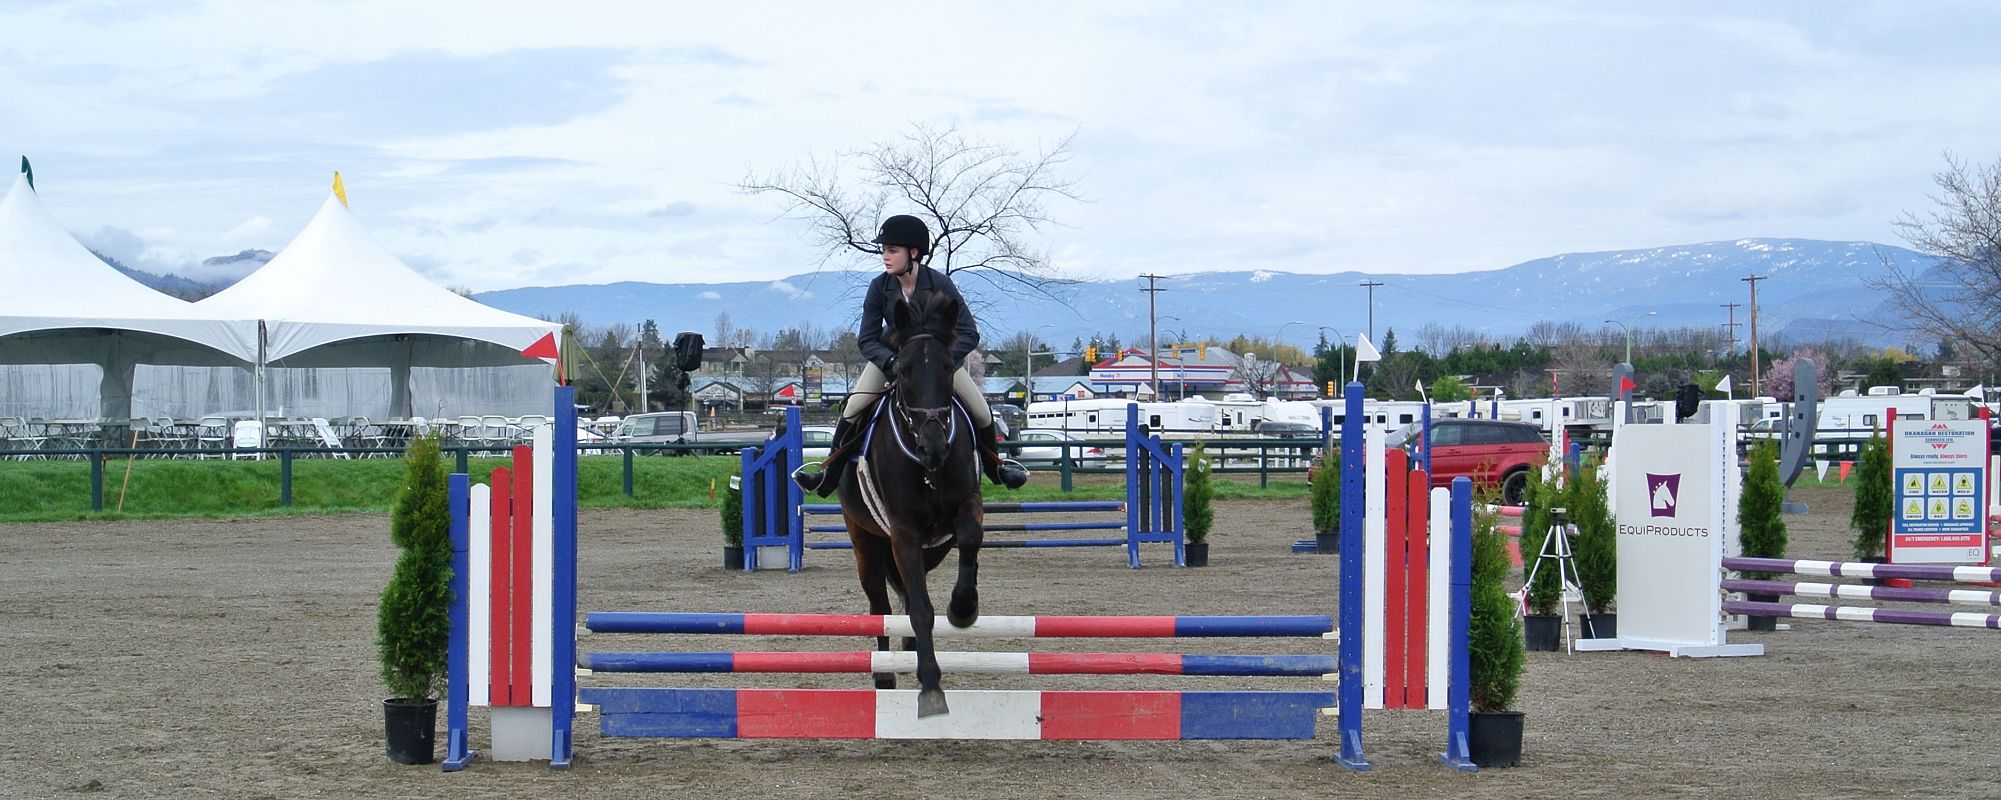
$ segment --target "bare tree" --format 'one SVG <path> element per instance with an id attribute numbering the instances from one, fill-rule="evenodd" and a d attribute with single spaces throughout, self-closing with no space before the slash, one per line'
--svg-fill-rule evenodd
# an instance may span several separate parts
<path id="1" fill-rule="evenodd" d="M 1584 327 L 1574 322 L 1556 322 L 1544 320 L 1534 323 L 1524 337 L 1533 347 L 1555 349 L 1568 345 L 1585 337 Z"/>
<path id="2" fill-rule="evenodd" d="M 1258 398 L 1270 397 L 1279 388 L 1278 383 L 1282 376 L 1281 361 L 1260 357 L 1255 352 L 1246 352 L 1240 356 L 1238 365 L 1233 374 L 1233 378 L 1244 385 L 1247 392 Z"/>
<path id="3" fill-rule="evenodd" d="M 1935 208 L 1925 216 L 1906 213 L 1895 225 L 1910 247 L 1939 260 L 1930 269 L 1903 266 L 1883 256 L 1889 277 L 1866 282 L 1872 287 L 1888 291 L 1904 315 L 1902 328 L 1977 351 L 1988 364 L 2001 356 L 2001 160 L 1989 165 L 1969 165 L 1946 153 L 1947 168 L 1933 176 L 1940 193 L 1930 196 Z"/>
<path id="4" fill-rule="evenodd" d="M 1080 200 L 1075 181 L 1064 176 L 1074 132 L 1047 149 L 1028 154 L 970 137 L 951 127 L 935 128 L 915 124 L 901 137 L 858 151 L 838 154 L 831 164 L 813 160 L 764 175 L 747 176 L 737 187 L 748 194 L 775 194 L 785 199 L 787 215 L 807 222 L 810 242 L 823 249 L 822 262 L 881 251 L 872 241 L 878 222 L 891 213 L 911 213 L 924 219 L 934 236 L 930 265 L 949 274 L 974 273 L 1003 291 L 1048 294 L 1048 286 L 1071 282 L 1053 280 L 1047 257 L 1035 245 L 1031 236 L 1053 222 L 1048 207 L 1054 200 Z M 845 177 L 841 167 L 851 165 L 859 177 Z"/>
<path id="5" fill-rule="evenodd" d="M 715 337 L 711 345 L 718 347 L 729 347 L 739 345 L 738 337 L 743 332 L 734 326 L 729 314 L 726 310 L 718 313 L 714 323 L 714 329 Z"/>
<path id="6" fill-rule="evenodd" d="M 1436 357 L 1442 357 L 1456 350 L 1463 350 L 1491 344 L 1492 340 L 1484 334 L 1459 325 L 1454 325 L 1449 327 L 1436 323 L 1427 323 L 1419 327 L 1416 333 L 1417 348 Z"/>

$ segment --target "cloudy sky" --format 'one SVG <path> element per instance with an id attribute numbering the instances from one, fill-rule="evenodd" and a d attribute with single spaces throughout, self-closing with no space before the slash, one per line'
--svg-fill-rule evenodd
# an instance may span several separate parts
<path id="1" fill-rule="evenodd" d="M 899 137 L 914 125 L 949 126 L 995 144 L 1032 152 L 1074 135 L 1067 172 L 1085 198 L 1049 209 L 1062 224 L 1034 235 L 1060 273 L 1081 279 L 1220 270 L 1447 272 L 1496 268 L 1548 255 L 1763 236 L 1898 242 L 1891 221 L 1921 208 L 1946 151 L 1980 164 L 2001 158 L 2001 5 L 1983 2 L 1539 3 L 1456 2 L 722 3 L 18 1 L 0 4 L 0 153 L 30 156 L 45 205 L 92 246 L 142 267 L 200 276 L 199 260 L 248 248 L 280 249 L 321 204 L 334 169 L 342 171 L 354 211 L 385 245 L 442 283 L 484 289 L 626 280 L 698 282 L 776 278 L 816 269 L 821 256 L 775 200 L 735 191 L 741 178 Z"/>

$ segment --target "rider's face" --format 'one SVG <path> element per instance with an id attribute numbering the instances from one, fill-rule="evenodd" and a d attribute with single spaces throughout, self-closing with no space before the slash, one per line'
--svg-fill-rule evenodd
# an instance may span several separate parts
<path id="1" fill-rule="evenodd" d="M 884 245 L 882 251 L 882 258 L 885 271 L 894 275 L 901 275 L 909 269 L 917 251 L 913 248 L 899 245 Z"/>

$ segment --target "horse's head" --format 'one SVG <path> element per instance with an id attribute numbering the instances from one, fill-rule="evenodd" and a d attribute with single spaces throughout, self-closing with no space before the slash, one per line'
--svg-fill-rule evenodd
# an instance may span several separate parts
<path id="1" fill-rule="evenodd" d="M 945 465 L 954 440 L 960 436 L 971 437 L 971 431 L 960 431 L 953 403 L 953 376 L 959 365 L 951 358 L 961 307 L 951 296 L 935 293 L 920 295 L 914 304 L 898 300 L 891 312 L 893 330 L 888 342 L 898 351 L 892 378 L 895 382 L 893 412 L 901 416 L 900 422 L 911 432 L 917 454 L 925 469 L 936 470 Z"/>

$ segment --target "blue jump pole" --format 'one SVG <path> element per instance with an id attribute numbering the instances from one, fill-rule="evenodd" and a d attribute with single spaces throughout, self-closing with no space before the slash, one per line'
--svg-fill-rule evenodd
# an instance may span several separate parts
<path id="1" fill-rule="evenodd" d="M 1340 665 L 1337 697 L 1339 748 L 1335 761 L 1357 772 L 1372 769 L 1363 752 L 1362 729 L 1363 692 L 1363 613 L 1365 573 L 1363 544 L 1364 502 L 1363 384 L 1353 380 L 1344 387 L 1345 418 L 1342 423 L 1341 513 L 1340 564 L 1338 591 L 1340 632 L 1338 651 Z"/>

